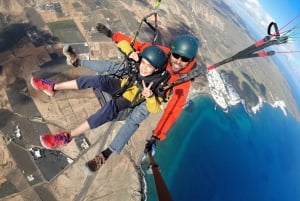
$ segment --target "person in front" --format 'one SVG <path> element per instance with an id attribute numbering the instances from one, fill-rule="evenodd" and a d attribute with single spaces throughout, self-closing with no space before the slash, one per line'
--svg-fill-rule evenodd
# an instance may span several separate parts
<path id="1" fill-rule="evenodd" d="M 90 116 L 82 123 L 77 127 L 69 131 L 64 131 L 57 134 L 45 134 L 40 136 L 41 143 L 44 147 L 52 149 L 68 144 L 72 139 L 74 137 L 90 129 L 93 129 L 98 127 L 105 123 L 114 119 L 120 111 L 130 107 L 134 107 L 144 101 L 145 101 L 148 112 L 155 113 L 161 109 L 162 100 L 164 99 L 163 94 L 159 93 L 159 87 L 163 77 L 168 73 L 165 69 L 167 58 L 166 54 L 158 46 L 149 46 L 141 52 L 136 73 L 125 78 L 119 79 L 105 75 L 81 76 L 74 80 L 58 83 L 37 78 L 31 78 L 31 86 L 36 89 L 41 90 L 48 95 L 52 96 L 58 93 L 62 90 L 74 89 L 81 90 L 89 88 L 98 88 L 112 95 L 114 98 L 102 106 L 97 112 Z M 115 94 L 119 94 L 116 97 Z"/>
<path id="2" fill-rule="evenodd" d="M 168 56 L 168 61 L 165 67 L 170 75 L 170 79 L 168 79 L 168 84 L 178 80 L 183 76 L 190 72 L 197 67 L 196 60 L 199 44 L 197 38 L 189 34 L 183 34 L 178 36 L 174 39 L 169 47 L 163 46 L 159 46 Z M 107 148 L 96 154 L 94 158 L 88 161 L 86 165 L 93 172 L 97 171 L 108 159 L 112 153 L 120 154 L 128 141 L 138 128 L 141 122 L 149 116 L 145 101 L 134 108 L 127 118 L 124 125 L 119 130 L 113 140 Z M 169 102 L 166 107 L 162 116 L 153 132 L 151 139 L 146 144 L 145 150 L 150 148 L 159 140 L 165 140 L 167 133 L 180 115 L 183 108 L 187 100 L 191 84 L 191 80 L 187 80 L 187 81 L 173 87 L 169 97 Z M 69 45 L 64 48 L 64 53 L 67 59 L 67 63 L 76 67 L 83 67 L 88 68 L 100 74 L 106 73 L 108 72 L 114 74 L 122 72 L 122 67 L 108 60 L 82 60 L 73 50 Z M 104 25 L 98 22 L 97 26 L 97 30 L 113 40 L 122 52 L 129 57 L 135 60 L 138 58 L 137 52 L 141 52 L 146 48 L 152 45 L 151 43 L 147 42 L 134 41 L 132 44 L 134 51 L 127 48 L 122 45 L 121 41 L 133 42 L 131 38 L 119 32 L 113 32 Z"/>

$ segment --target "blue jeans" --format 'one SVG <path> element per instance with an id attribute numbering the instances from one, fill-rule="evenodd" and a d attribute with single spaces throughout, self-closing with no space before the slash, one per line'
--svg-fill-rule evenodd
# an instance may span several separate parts
<path id="1" fill-rule="evenodd" d="M 120 73 L 123 73 L 125 69 L 125 65 L 121 63 L 113 62 L 115 61 L 105 60 L 81 60 L 81 66 L 92 70 L 98 73 L 99 74 L 105 74 L 105 73 L 110 74 L 123 75 Z"/>
<path id="2" fill-rule="evenodd" d="M 119 154 L 120 154 L 124 147 L 128 142 L 131 137 L 135 132 L 138 128 L 140 123 L 149 116 L 149 112 L 146 106 L 146 102 L 144 102 L 139 105 L 133 108 L 133 110 L 129 114 L 125 121 L 125 124 L 121 127 L 113 140 L 109 146 L 109 147 L 114 153 Z M 81 62 L 81 66 L 88 68 L 100 74 L 106 73 L 119 75 L 120 74 L 125 70 L 124 65 L 122 64 L 107 60 L 89 61 L 91 60 L 82 60 Z"/>
<path id="3" fill-rule="evenodd" d="M 138 128 L 140 123 L 149 116 L 149 112 L 146 106 L 146 102 L 144 102 L 134 108 L 133 109 L 127 118 L 126 117 L 125 123 L 119 130 L 117 134 L 109 146 L 110 149 L 117 154 L 120 154 L 124 147 L 135 132 Z"/>

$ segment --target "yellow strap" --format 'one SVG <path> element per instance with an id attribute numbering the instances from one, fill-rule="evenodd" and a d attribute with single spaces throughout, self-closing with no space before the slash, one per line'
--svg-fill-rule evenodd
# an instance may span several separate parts
<path id="1" fill-rule="evenodd" d="M 158 9 L 160 6 L 160 1 L 156 1 L 155 5 L 155 9 Z"/>

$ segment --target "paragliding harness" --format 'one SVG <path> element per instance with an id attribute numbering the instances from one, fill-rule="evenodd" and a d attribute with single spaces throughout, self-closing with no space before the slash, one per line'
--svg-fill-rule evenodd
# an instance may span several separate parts
<path id="1" fill-rule="evenodd" d="M 153 82 L 152 89 L 153 93 L 163 99 L 163 101 L 166 101 L 166 97 L 163 89 L 167 84 L 168 80 L 170 77 L 170 75 L 167 70 L 163 70 L 162 72 L 154 73 L 154 74 L 147 77 L 141 79 L 139 75 L 138 67 L 140 62 L 136 62 L 128 58 L 126 58 L 125 64 L 127 73 L 126 74 L 122 76 L 128 78 L 126 83 L 117 91 L 112 95 L 112 98 L 117 98 L 123 95 L 124 92 L 129 88 L 135 84 L 137 84 L 139 90 L 136 94 L 129 108 L 133 108 L 138 105 L 145 101 L 145 97 L 139 98 L 139 96 L 143 89 L 142 83 L 142 79 L 146 82 Z"/>
<path id="2" fill-rule="evenodd" d="M 113 98 L 117 98 L 121 96 L 126 90 L 134 84 L 137 83 L 140 91 L 143 89 L 141 82 L 138 75 L 138 68 L 139 62 L 134 61 L 124 54 L 124 58 L 120 65 L 125 67 L 120 68 L 117 72 L 109 75 L 111 76 L 120 79 L 127 77 L 128 79 L 126 83 L 116 92 L 111 96 L 104 92 L 97 93 L 101 100 L 100 102 L 104 103 Z M 161 0 L 157 0 L 155 6 L 155 10 L 153 11 L 142 19 L 134 36 L 130 43 L 132 48 L 139 34 L 142 27 L 143 23 L 147 24 L 150 29 L 154 32 L 152 40 L 152 44 L 155 44 L 158 35 L 157 14 L 157 10 L 160 5 Z M 160 72 L 160 76 L 152 81 L 155 83 L 152 86 L 153 92 L 157 95 L 162 98 L 165 103 L 167 101 L 167 97 L 164 88 L 167 84 L 167 82 L 170 76 L 168 72 L 166 71 Z M 132 110 L 136 106 L 142 103 L 146 98 L 138 98 L 139 93 L 137 93 L 132 102 L 129 108 L 120 112 L 115 120 L 124 120 Z M 154 25 L 147 20 L 152 16 L 154 16 Z"/>
<path id="3" fill-rule="evenodd" d="M 159 1 L 156 1 L 155 10 L 151 12 L 151 13 L 147 15 L 142 19 L 136 32 L 134 37 L 133 38 L 130 43 L 132 48 L 140 31 L 143 23 L 147 24 L 150 29 L 154 32 L 152 40 L 152 44 L 155 44 L 156 39 L 157 40 L 158 35 L 158 31 L 157 14 L 157 10 L 160 5 L 161 0 L 157 0 Z M 153 16 L 154 16 L 154 25 L 151 24 L 148 20 L 149 16 L 150 17 Z"/>
<path id="4" fill-rule="evenodd" d="M 140 91 L 143 89 L 141 82 L 138 75 L 138 68 L 139 62 L 136 62 L 128 57 L 127 55 L 124 55 L 125 57 L 122 63 L 123 64 L 125 65 L 125 73 L 123 68 L 123 74 L 119 75 L 114 74 L 113 76 L 118 76 L 116 77 L 122 78 L 126 76 L 128 77 L 126 84 L 122 86 L 120 90 L 118 90 L 114 95 L 113 93 L 113 98 L 115 98 L 119 97 L 130 87 L 135 83 L 137 83 Z M 155 42 L 158 36 L 157 13 L 157 9 L 160 5 L 161 0 L 157 1 L 156 0 L 155 8 L 156 9 L 142 19 L 134 36 L 130 43 L 131 47 L 133 47 L 139 33 L 142 27 L 143 23 L 147 24 L 150 29 L 154 32 L 152 40 L 152 44 L 155 44 Z M 165 103 L 167 101 L 167 97 L 164 89 L 167 84 L 167 82 L 170 77 L 170 75 L 167 70 L 163 70 L 165 71 L 159 72 L 160 76 L 155 75 L 157 76 L 154 80 L 150 80 L 153 82 L 152 89 L 154 93 L 155 94 L 162 98 Z M 132 108 L 138 105 L 144 101 L 145 101 L 145 98 L 139 99 L 137 102 L 136 100 L 139 93 L 138 92 L 134 98 L 134 100 L 130 106 Z M 154 16 L 154 25 L 153 25 L 147 20 L 152 16 Z"/>

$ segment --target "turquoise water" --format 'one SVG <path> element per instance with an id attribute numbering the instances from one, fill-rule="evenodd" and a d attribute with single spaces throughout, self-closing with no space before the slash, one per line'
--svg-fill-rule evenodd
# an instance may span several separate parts
<path id="1" fill-rule="evenodd" d="M 300 200 L 300 124 L 291 115 L 285 116 L 279 108 L 273 108 L 267 104 L 256 114 L 251 116 L 245 112 L 241 105 L 236 106 L 225 113 L 219 109 L 215 110 L 215 104 L 208 96 L 200 96 L 190 107 L 185 110 L 176 124 L 170 131 L 167 140 L 159 142 L 155 158 L 159 165 L 163 176 L 174 201 L 196 200 L 203 201 L 291 201 Z M 148 186 L 148 201 L 157 200 L 152 176 L 148 174 L 147 178 Z"/>

